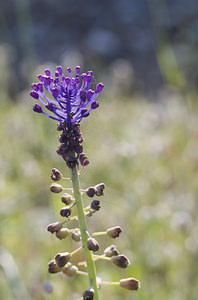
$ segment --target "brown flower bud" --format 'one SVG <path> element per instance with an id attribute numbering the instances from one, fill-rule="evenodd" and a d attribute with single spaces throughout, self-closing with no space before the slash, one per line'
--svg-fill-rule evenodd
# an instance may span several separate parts
<path id="1" fill-rule="evenodd" d="M 106 230 L 107 234 L 112 238 L 120 237 L 119 236 L 119 234 L 123 231 L 121 227 L 120 226 L 116 226 L 111 228 L 110 228 Z"/>
<path id="2" fill-rule="evenodd" d="M 75 276 L 77 274 L 78 270 L 78 268 L 76 266 L 72 265 L 70 266 L 66 267 L 68 266 L 66 266 L 63 271 L 64 274 L 70 277 Z"/>
<path id="3" fill-rule="evenodd" d="M 91 209 L 95 211 L 99 211 L 100 209 L 100 201 L 98 200 L 93 200 L 90 205 Z"/>
<path id="4" fill-rule="evenodd" d="M 54 222 L 56 223 L 52 223 L 47 226 L 47 230 L 51 232 L 52 233 L 56 232 L 57 231 L 61 230 L 62 226 L 63 225 L 59 222 Z"/>
<path id="5" fill-rule="evenodd" d="M 61 198 L 62 202 L 66 204 L 67 205 L 68 205 L 72 202 L 73 198 L 72 196 L 67 193 L 64 193 Z"/>
<path id="6" fill-rule="evenodd" d="M 62 175 L 60 171 L 59 171 L 55 168 L 52 169 L 51 179 L 55 181 L 58 181 L 62 179 Z"/>
<path id="7" fill-rule="evenodd" d="M 57 231 L 56 232 L 56 237 L 60 239 L 60 240 L 66 238 L 69 234 L 69 230 L 67 228 L 63 228 Z"/>
<path id="8" fill-rule="evenodd" d="M 130 262 L 129 261 L 127 257 L 123 255 L 120 255 L 116 256 L 112 256 L 111 258 L 111 262 L 121 268 L 126 268 Z"/>
<path id="9" fill-rule="evenodd" d="M 93 300 L 94 298 L 94 289 L 92 288 L 90 288 L 86 290 L 85 291 L 83 294 L 83 300 Z"/>
<path id="10" fill-rule="evenodd" d="M 56 265 L 57 263 L 58 267 L 61 267 L 59 268 L 66 266 L 64 265 L 68 263 L 67 262 L 71 259 L 72 255 L 68 252 L 63 252 L 65 253 L 58 253 L 55 257 Z"/>
<path id="11" fill-rule="evenodd" d="M 95 252 L 99 250 L 99 245 L 97 241 L 93 238 L 88 238 L 87 241 L 87 245 L 88 249 Z"/>
<path id="12" fill-rule="evenodd" d="M 81 235 L 80 230 L 76 232 L 72 232 L 71 237 L 74 241 L 79 242 L 81 239 Z"/>
<path id="13" fill-rule="evenodd" d="M 96 193 L 97 191 L 95 187 L 89 187 L 88 189 L 87 187 L 86 193 L 88 197 L 93 197 Z"/>
<path id="14" fill-rule="evenodd" d="M 78 162 L 76 158 L 73 158 L 71 157 L 67 160 L 66 161 L 67 166 L 71 169 L 74 169 L 78 164 Z"/>
<path id="15" fill-rule="evenodd" d="M 89 161 L 86 155 L 84 154 L 86 153 L 81 153 L 79 156 L 79 160 L 82 166 L 87 166 L 89 163 Z"/>
<path id="16" fill-rule="evenodd" d="M 64 217 L 69 217 L 71 214 L 71 209 L 66 207 L 62 208 L 60 211 L 60 215 Z"/>
<path id="17" fill-rule="evenodd" d="M 105 195 L 104 194 L 104 192 L 103 192 L 105 188 L 106 187 L 104 183 L 99 183 L 101 184 L 97 184 L 95 187 L 96 191 L 96 195 L 99 196 Z"/>
<path id="18" fill-rule="evenodd" d="M 121 279 L 120 282 L 120 287 L 130 290 L 136 290 L 140 288 L 140 283 L 137 279 L 133 278 L 128 278 L 124 279 Z"/>
<path id="19" fill-rule="evenodd" d="M 119 255 L 119 251 L 117 249 L 115 245 L 110 245 L 112 246 L 107 247 L 104 251 L 105 256 L 110 257 Z"/>
<path id="20" fill-rule="evenodd" d="M 63 270 L 62 269 L 62 268 L 57 265 L 55 261 L 56 260 L 51 260 L 48 264 L 48 272 L 51 273 L 57 273 Z"/>
<path id="21" fill-rule="evenodd" d="M 55 193 L 59 193 L 62 192 L 63 188 L 60 184 L 54 183 L 52 183 L 50 187 L 51 192 Z"/>

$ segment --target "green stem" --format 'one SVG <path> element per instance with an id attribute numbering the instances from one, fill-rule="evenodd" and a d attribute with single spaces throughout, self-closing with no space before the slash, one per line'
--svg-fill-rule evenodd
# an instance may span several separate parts
<path id="1" fill-rule="evenodd" d="M 73 169 L 71 169 L 71 177 L 73 186 L 73 190 L 76 203 L 77 201 L 76 208 L 77 208 L 78 220 L 81 234 L 82 242 L 82 246 L 84 250 L 87 265 L 87 269 L 90 283 L 92 286 L 94 290 L 94 300 L 99 300 L 98 288 L 97 287 L 96 274 L 95 263 L 92 256 L 92 252 L 87 248 L 87 237 L 88 239 L 87 233 L 87 229 L 86 220 L 84 215 L 84 211 L 83 202 L 80 190 L 79 176 L 78 175 L 77 169 L 76 167 Z"/>

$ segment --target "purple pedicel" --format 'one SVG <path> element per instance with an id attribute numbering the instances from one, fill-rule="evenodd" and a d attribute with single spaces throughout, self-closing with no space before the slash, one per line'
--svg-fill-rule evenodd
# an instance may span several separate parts
<path id="1" fill-rule="evenodd" d="M 93 76 L 93 72 L 89 71 L 80 75 L 80 68 L 78 65 L 75 70 L 76 72 L 75 77 L 72 76 L 72 72 L 71 68 L 67 68 L 67 75 L 69 72 L 69 77 L 65 77 L 62 70 L 62 66 L 57 66 L 54 79 L 51 77 L 51 73 L 49 69 L 45 69 L 45 75 L 38 74 L 39 83 L 32 83 L 32 89 L 33 89 L 30 93 L 31 97 L 32 97 L 40 102 L 40 104 L 36 104 L 33 109 L 35 112 L 44 114 L 46 116 L 57 121 L 62 122 L 66 121 L 70 124 L 75 122 L 80 123 L 81 120 L 89 115 L 90 111 L 96 109 L 100 104 L 96 101 L 95 101 L 99 94 L 102 90 L 104 86 L 102 82 L 96 85 L 95 92 L 90 89 Z M 42 106 L 46 108 L 51 115 L 43 111 Z M 44 90 L 45 87 L 46 93 Z"/>

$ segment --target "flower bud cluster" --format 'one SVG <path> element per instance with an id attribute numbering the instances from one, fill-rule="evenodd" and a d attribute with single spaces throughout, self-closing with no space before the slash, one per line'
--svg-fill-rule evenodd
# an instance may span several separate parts
<path id="1" fill-rule="evenodd" d="M 60 123 L 59 123 L 57 127 L 57 130 L 62 132 L 59 136 L 59 141 L 62 145 L 59 145 L 56 152 L 65 160 L 68 167 L 72 169 L 78 164 L 78 158 L 82 166 L 86 166 L 90 163 L 87 157 L 83 152 L 82 142 L 84 141 L 80 131 L 80 124 L 76 122 L 72 123 L 68 121 L 64 121 Z"/>
<path id="2" fill-rule="evenodd" d="M 66 219 L 61 222 L 56 222 L 52 223 L 47 226 L 47 230 L 53 234 L 59 239 L 64 239 L 70 236 L 73 241 L 77 242 L 81 242 L 81 233 L 79 228 L 68 229 L 64 227 L 64 224 L 71 220 L 78 220 L 78 217 L 74 215 L 71 218 L 72 209 L 76 204 L 75 200 L 73 196 L 65 192 L 61 196 L 61 200 L 66 206 L 60 209 L 60 215 Z M 61 272 L 68 276 L 73 276 L 80 273 L 77 265 L 72 265 L 69 261 L 73 254 L 68 252 L 63 253 L 57 253 L 53 259 L 48 264 L 48 269 L 49 273 L 56 273 Z M 90 216 L 94 213 L 100 210 L 100 201 L 95 199 L 94 198 L 88 207 L 84 208 L 84 216 Z M 91 251 L 95 252 L 99 250 L 99 244 L 94 238 L 90 236 L 87 240 L 87 248 Z M 54 193 L 59 193 L 64 192 L 68 188 L 64 188 L 61 184 L 57 183 L 52 183 L 50 186 L 50 191 Z M 52 169 L 51 179 L 55 181 L 59 181 L 62 179 L 66 179 L 62 175 L 60 171 L 55 168 Z M 106 185 L 103 184 L 99 184 L 94 187 L 95 191 L 95 195 L 99 196 L 103 195 L 103 191 Z M 81 193 L 86 193 L 83 189 Z"/>
<path id="3" fill-rule="evenodd" d="M 120 253 L 115 245 L 111 245 L 106 248 L 101 255 L 96 255 L 94 254 L 100 250 L 99 242 L 94 237 L 103 235 L 115 239 L 119 237 L 123 230 L 120 226 L 116 226 L 105 229 L 106 231 L 93 233 L 90 235 L 87 231 L 87 249 L 93 252 L 94 260 L 105 260 L 120 268 L 127 268 L 130 263 L 128 258 L 124 255 Z M 76 203 L 74 197 L 66 192 L 61 195 L 61 200 L 66 206 L 60 209 L 60 215 L 66 219 L 61 222 L 55 222 L 48 225 L 47 230 L 53 234 L 59 239 L 64 239 L 70 236 L 74 242 L 81 242 L 81 233 L 79 228 L 69 229 L 64 227 L 65 223 L 71 220 L 78 220 L 77 216 L 71 216 L 72 210 Z M 58 253 L 55 255 L 54 259 L 49 262 L 48 267 L 49 273 L 56 273 L 61 272 L 65 275 L 70 277 L 81 273 L 78 266 L 86 266 L 86 262 L 78 262 L 74 265 L 69 261 L 78 249 L 72 253 L 68 252 Z M 94 195 L 99 197 L 104 195 L 105 183 L 100 183 L 96 185 L 80 191 L 93 199 Z M 96 212 L 100 210 L 100 201 L 94 198 L 88 207 L 84 208 L 84 216 L 92 216 Z M 126 289 L 135 290 L 139 288 L 139 282 L 133 278 L 123 279 L 117 284 Z M 61 193 L 68 189 L 57 183 L 51 183 L 50 190 L 55 193 Z M 55 181 L 59 181 L 64 178 L 58 169 L 53 168 L 51 178 Z M 90 286 L 83 294 L 83 299 L 93 299 L 94 295 L 94 289 Z"/>
<path id="4" fill-rule="evenodd" d="M 85 191 L 88 197 L 94 197 L 92 196 L 97 195 L 99 198 L 99 196 L 103 196 L 104 194 L 105 184 L 103 183 L 101 183 L 94 186 L 95 187 L 90 187 L 85 190 L 87 191 Z"/>

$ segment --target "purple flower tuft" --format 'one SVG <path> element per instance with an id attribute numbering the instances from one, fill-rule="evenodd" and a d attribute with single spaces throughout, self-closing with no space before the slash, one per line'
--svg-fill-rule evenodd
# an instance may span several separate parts
<path id="1" fill-rule="evenodd" d="M 96 85 L 95 91 L 91 90 L 91 84 L 93 76 L 92 70 L 80 75 L 80 68 L 78 65 L 76 68 L 76 72 L 75 77 L 72 76 L 72 72 L 71 68 L 67 68 L 68 77 L 65 76 L 62 71 L 62 66 L 57 66 L 54 80 L 51 76 L 51 73 L 49 69 L 45 69 L 45 75 L 38 75 L 39 83 L 32 83 L 32 90 L 30 94 L 33 98 L 38 100 L 43 107 L 47 108 L 48 112 L 54 113 L 50 115 L 42 110 L 42 107 L 38 104 L 35 105 L 33 109 L 35 111 L 43 114 L 50 118 L 55 120 L 61 122 L 67 121 L 70 125 L 75 122 L 79 123 L 83 118 L 88 116 L 92 109 L 96 109 L 100 104 L 96 101 L 95 101 L 99 94 L 102 90 L 104 86 L 102 82 Z M 45 93 L 44 88 L 51 95 L 50 99 Z"/>

